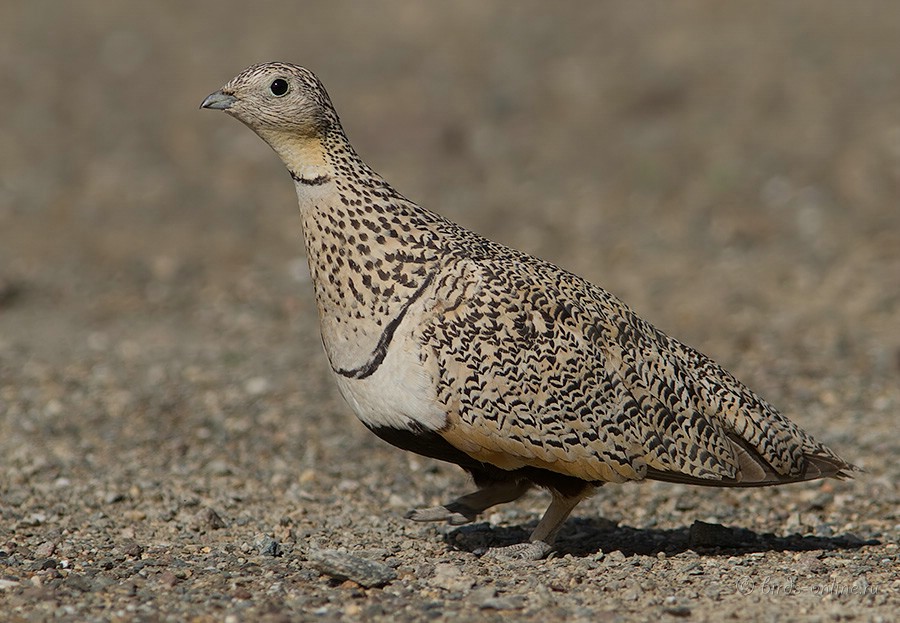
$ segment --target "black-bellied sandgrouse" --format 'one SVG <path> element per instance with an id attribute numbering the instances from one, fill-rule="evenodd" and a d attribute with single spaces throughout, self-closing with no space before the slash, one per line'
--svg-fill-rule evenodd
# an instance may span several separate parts
<path id="1" fill-rule="evenodd" d="M 325 350 L 340 391 L 360 420 L 379 437 L 401 448 L 459 465 L 471 474 L 479 490 L 438 507 L 411 511 L 407 517 L 420 521 L 470 522 L 488 507 L 517 499 L 534 484 L 549 489 L 553 501 L 527 542 L 504 548 L 501 555 L 537 559 L 547 554 L 560 527 L 577 503 L 605 483 L 649 479 L 712 486 L 763 486 L 829 477 L 846 478 L 856 469 L 814 439 L 706 356 L 657 330 L 610 293 L 550 263 L 486 239 L 406 199 L 363 162 L 347 140 L 330 99 L 317 76 L 301 66 L 274 62 L 251 66 L 204 100 L 201 107 L 225 111 L 251 128 L 279 154 L 294 180 Z"/>

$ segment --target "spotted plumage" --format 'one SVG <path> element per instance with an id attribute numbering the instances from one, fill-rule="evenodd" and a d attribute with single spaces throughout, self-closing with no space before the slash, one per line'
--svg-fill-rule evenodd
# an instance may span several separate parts
<path id="1" fill-rule="evenodd" d="M 341 393 L 364 424 L 382 438 L 402 448 L 458 464 L 471 473 L 480 490 L 438 507 L 410 512 L 411 519 L 465 523 L 495 504 L 517 499 L 534 483 L 550 489 L 554 500 L 529 540 L 506 553 L 535 558 L 546 555 L 560 526 L 577 503 L 603 483 L 650 479 L 714 486 L 760 486 L 828 477 L 846 478 L 856 469 L 820 444 L 706 356 L 657 330 L 610 293 L 552 264 L 488 240 L 406 199 L 368 167 L 350 145 L 320 80 L 303 67 L 279 62 L 249 67 L 201 104 L 206 108 L 221 109 L 248 125 L 281 156 L 295 184 L 325 351 Z"/>

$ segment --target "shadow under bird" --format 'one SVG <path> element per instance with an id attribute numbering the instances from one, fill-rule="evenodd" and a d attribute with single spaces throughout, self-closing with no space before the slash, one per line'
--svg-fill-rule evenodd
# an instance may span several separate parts
<path id="1" fill-rule="evenodd" d="M 324 348 L 340 392 L 366 427 L 394 446 L 459 465 L 471 474 L 479 490 L 437 507 L 413 510 L 407 516 L 416 521 L 470 522 L 489 507 L 517 499 L 534 485 L 548 489 L 553 500 L 527 542 L 493 550 L 494 555 L 537 560 L 549 553 L 558 530 L 575 506 L 604 483 L 649 479 L 698 485 L 744 487 L 784 484 L 827 477 L 848 478 L 857 469 L 818 442 L 709 358 L 656 329 L 609 292 L 552 264 L 484 238 L 405 198 L 362 161 L 350 144 L 324 86 L 312 72 L 297 65 L 273 62 L 249 67 L 203 101 L 201 108 L 222 110 L 247 125 L 278 153 L 294 180 Z"/>

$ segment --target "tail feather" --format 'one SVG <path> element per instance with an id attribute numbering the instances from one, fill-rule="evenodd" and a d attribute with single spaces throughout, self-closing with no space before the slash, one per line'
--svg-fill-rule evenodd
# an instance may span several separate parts
<path id="1" fill-rule="evenodd" d="M 857 466 L 850 464 L 831 454 L 824 447 L 821 453 L 804 453 L 805 466 L 802 472 L 796 475 L 786 475 L 778 473 L 761 455 L 744 440 L 737 436 L 729 435 L 734 447 L 737 469 L 733 478 L 703 478 L 675 471 L 668 471 L 648 468 L 646 478 L 668 482 L 697 485 L 725 487 L 754 487 L 776 485 L 827 478 L 833 478 L 841 480 L 852 478 L 855 472 L 863 472 Z"/>

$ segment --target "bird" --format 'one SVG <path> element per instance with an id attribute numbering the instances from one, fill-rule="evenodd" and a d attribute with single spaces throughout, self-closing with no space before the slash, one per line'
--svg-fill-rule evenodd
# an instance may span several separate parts
<path id="1" fill-rule="evenodd" d="M 407 199 L 364 162 L 350 144 L 330 98 L 318 76 L 301 66 L 280 61 L 250 66 L 203 100 L 200 108 L 224 111 L 250 128 L 280 156 L 294 183 L 325 354 L 339 391 L 359 420 L 378 437 L 404 450 L 461 466 L 478 489 L 439 506 L 411 510 L 406 518 L 459 525 L 474 521 L 488 508 L 516 500 L 534 486 L 548 490 L 552 499 L 527 541 L 489 549 L 487 554 L 508 559 L 539 560 L 551 554 L 558 531 L 577 504 L 606 483 L 649 480 L 723 487 L 755 487 L 829 478 L 846 479 L 859 469 L 816 440 L 706 355 L 663 333 L 606 290 L 554 264 L 487 239 Z"/>

